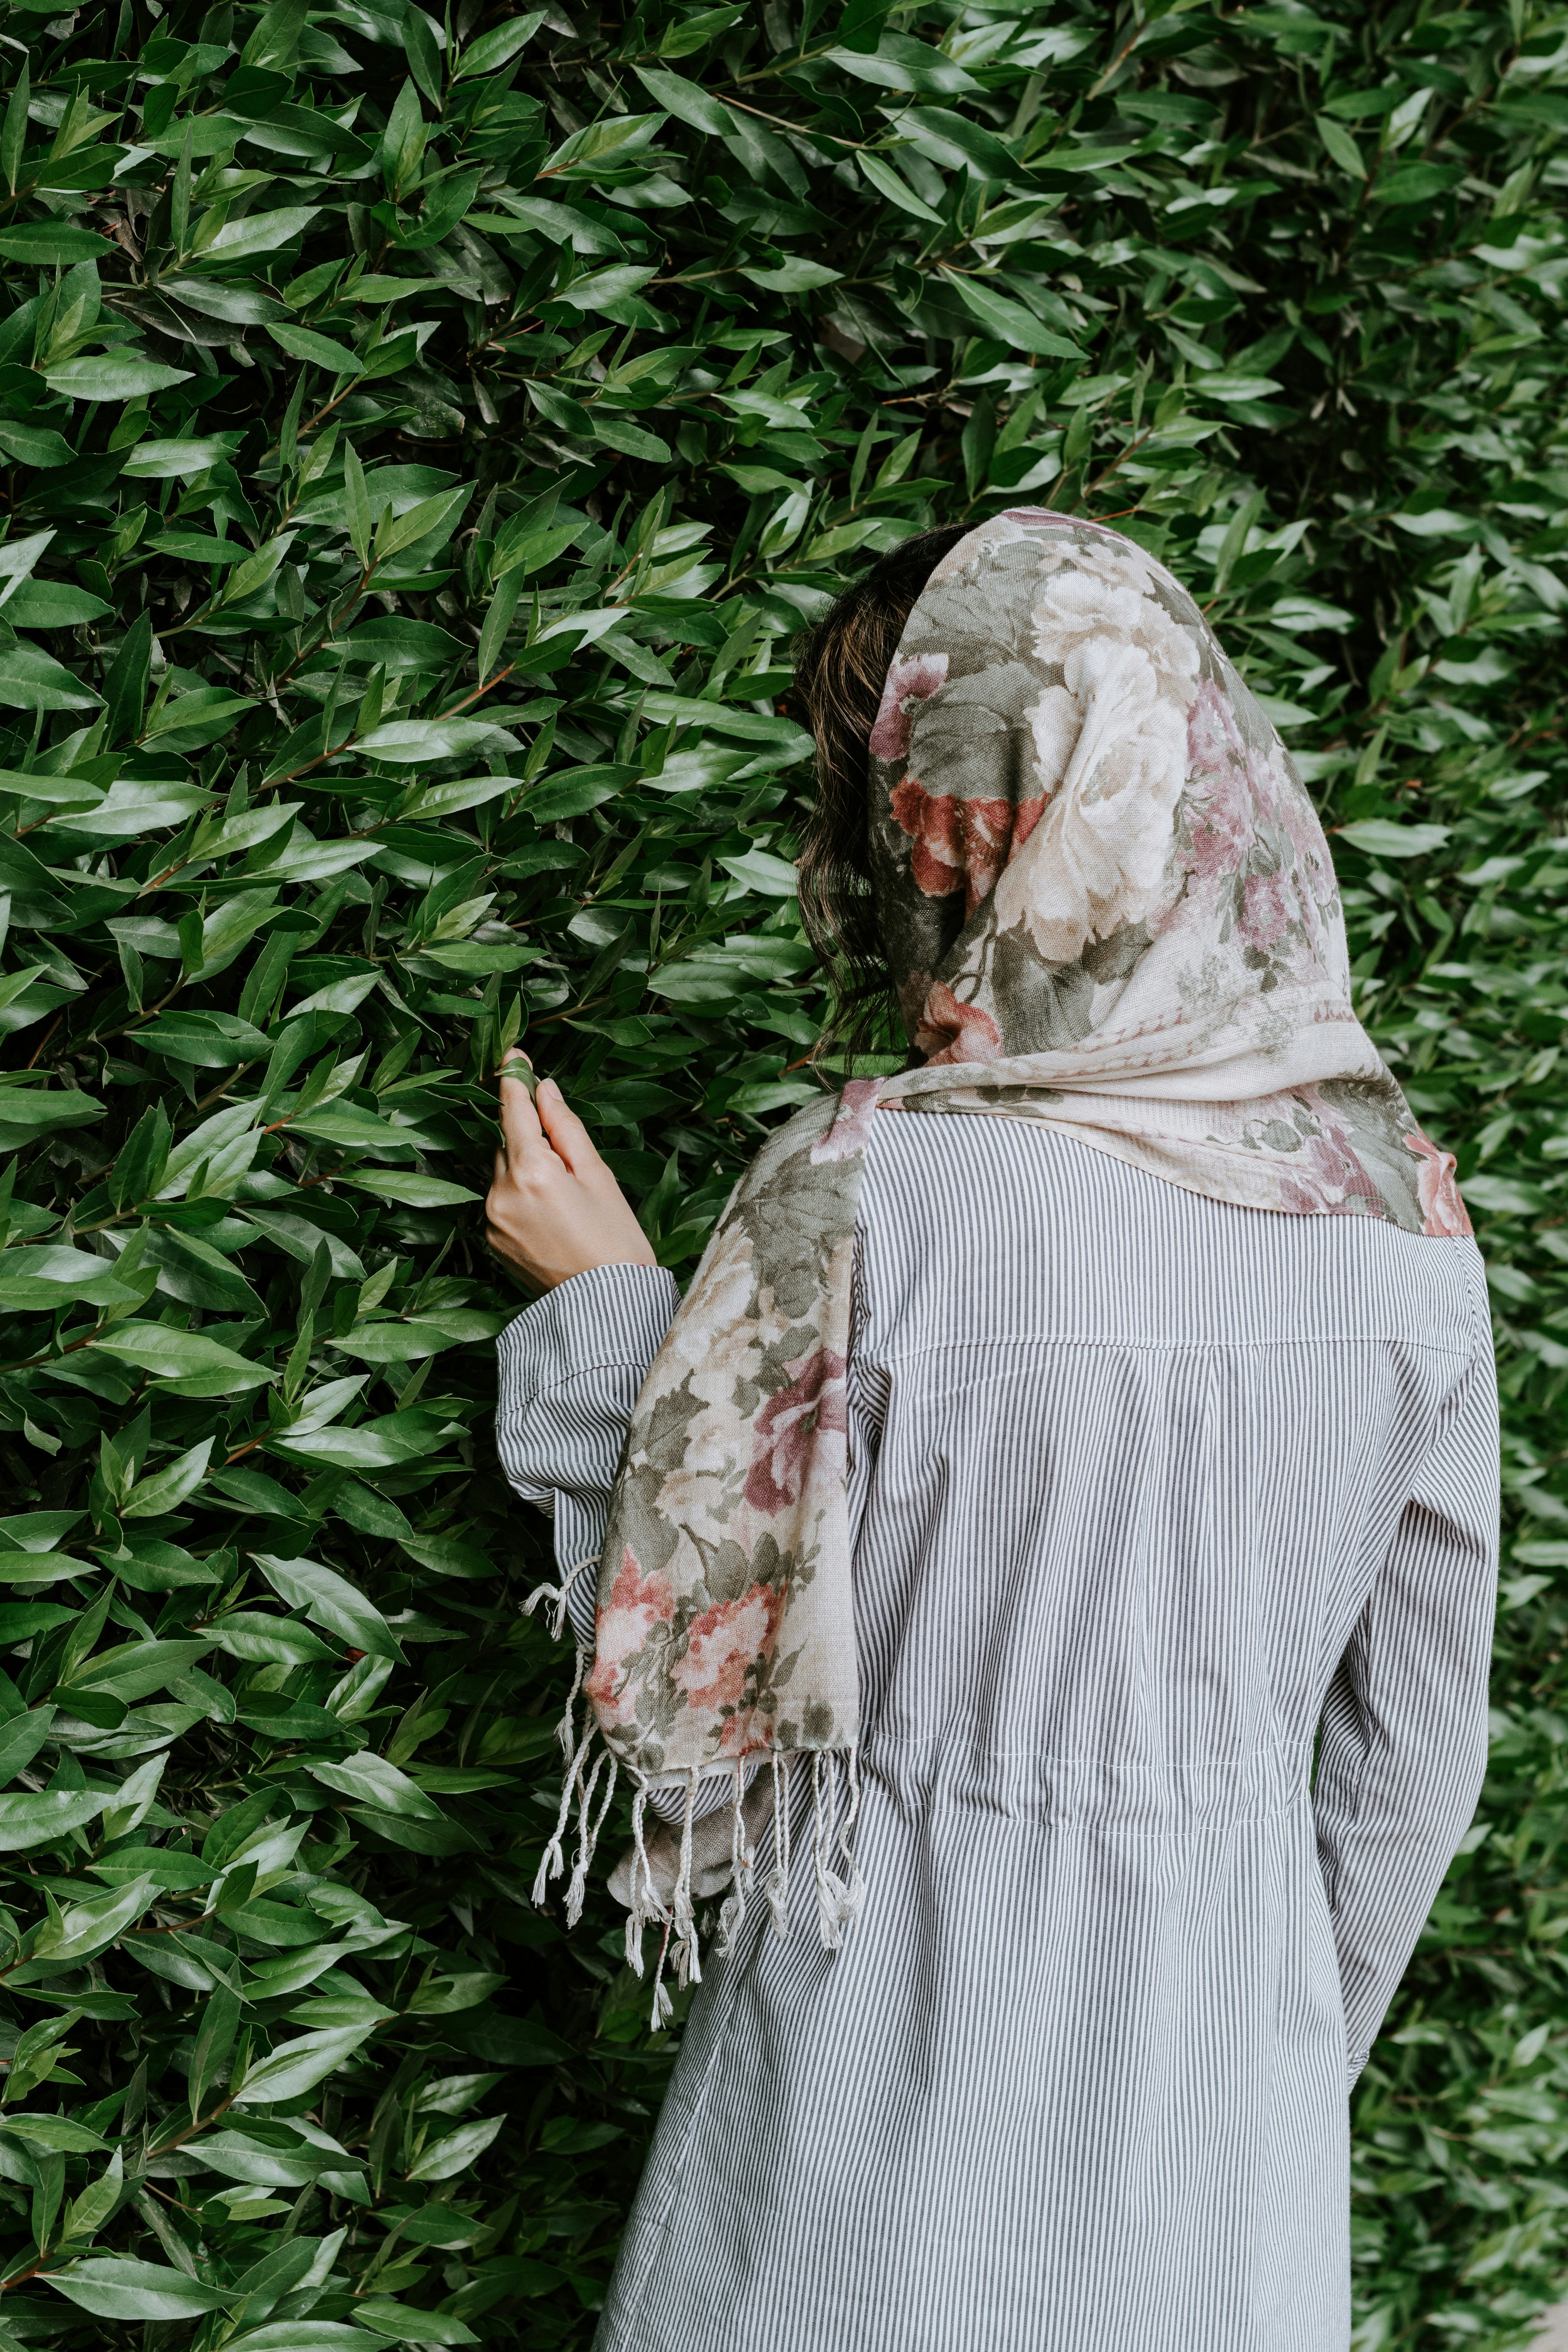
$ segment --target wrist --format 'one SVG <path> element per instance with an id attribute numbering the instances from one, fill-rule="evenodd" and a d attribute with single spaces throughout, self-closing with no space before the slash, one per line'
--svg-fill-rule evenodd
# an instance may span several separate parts
<path id="1" fill-rule="evenodd" d="M 543 1271 L 534 1269 L 532 1277 L 547 1291 L 556 1289 L 584 1275 L 621 1266 L 631 1266 L 657 1270 L 658 1259 L 650 1245 L 645 1244 L 640 1253 L 631 1248 L 595 1255 L 566 1266 Z"/>

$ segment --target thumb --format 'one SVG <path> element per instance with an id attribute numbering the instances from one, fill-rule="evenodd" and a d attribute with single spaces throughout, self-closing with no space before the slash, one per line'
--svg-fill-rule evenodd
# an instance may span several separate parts
<path id="1" fill-rule="evenodd" d="M 545 1133 L 552 1149 L 574 1176 L 584 1177 L 603 1164 L 582 1120 L 569 1108 L 555 1080 L 547 1078 L 539 1085 L 535 1105 Z"/>

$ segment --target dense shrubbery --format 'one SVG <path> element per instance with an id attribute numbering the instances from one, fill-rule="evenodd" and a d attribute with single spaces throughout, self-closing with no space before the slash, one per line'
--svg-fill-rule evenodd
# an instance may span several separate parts
<path id="1" fill-rule="evenodd" d="M 1568 17 L 1424 0 L 1149 8 L 775 0 L 436 16 L 405 0 L 66 9 L 13 0 L 3 18 L 0 366 L 0 879 L 9 926 L 3 962 L 0 1630 L 0 2198 L 5 2215 L 0 2342 L 292 2348 L 586 2339 L 670 2050 L 647 2035 L 606 1905 L 570 1942 L 524 1895 L 553 1812 L 558 1654 L 518 1606 L 546 1557 L 493 1466 L 489 1340 L 509 1310 L 479 1242 L 492 1069 L 515 1035 L 567 1080 L 671 1265 L 684 1269 L 763 1126 L 807 1095 L 823 1000 L 791 892 L 807 744 L 788 707 L 790 635 L 862 562 L 915 528 L 1030 501 L 1119 520 L 1198 592 L 1319 790 L 1337 839 L 1363 1007 L 1424 1120 L 1458 1148 L 1495 1286 L 1506 1398 L 1509 1517 L 1493 1780 L 1357 2101 L 1361 2352 L 1446 2340 L 1505 2352 L 1568 2270 L 1568 1480 L 1556 1412 L 1568 1357 L 1561 646 L 1568 451 L 1561 447 Z"/>

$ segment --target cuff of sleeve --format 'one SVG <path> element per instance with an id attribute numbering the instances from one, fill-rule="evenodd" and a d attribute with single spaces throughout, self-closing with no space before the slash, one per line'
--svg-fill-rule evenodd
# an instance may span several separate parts
<path id="1" fill-rule="evenodd" d="M 679 1287 L 667 1269 L 618 1263 L 595 1268 L 573 1277 L 529 1306 L 502 1330 L 497 1341 L 499 1371 L 515 1411 L 525 1409 L 541 1392 L 572 1377 L 599 1366 L 635 1364 L 644 1370 L 658 1353 L 679 1300 Z"/>

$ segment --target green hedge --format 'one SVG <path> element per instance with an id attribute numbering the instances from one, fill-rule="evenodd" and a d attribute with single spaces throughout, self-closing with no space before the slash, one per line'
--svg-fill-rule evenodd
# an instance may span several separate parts
<path id="1" fill-rule="evenodd" d="M 562 1654 L 520 1606 L 548 1555 L 494 1465 L 491 1339 L 510 1311 L 480 1241 L 492 1068 L 514 1036 L 563 1076 L 672 1266 L 684 1270 L 765 1126 L 806 1096 L 823 1003 L 791 891 L 808 746 L 789 708 L 789 637 L 867 558 L 915 529 L 1030 501 L 1121 520 L 1198 593 L 1321 793 L 1344 878 L 1362 1005 L 1424 1119 L 1459 1149 L 1500 1314 L 1509 1511 L 1492 1782 L 1356 2100 L 1358 2347 L 1516 2347 L 1568 2268 L 1568 1485 L 1557 1413 L 1568 1361 L 1561 636 L 1568 511 L 1563 405 L 1568 17 L 1513 5 L 1167 5 L 788 0 L 434 15 L 405 0 L 240 6 L 9 0 L 0 152 L 0 889 L 3 893 L 0 1615 L 0 2342 L 289 2352 L 475 2342 L 584 2347 L 674 2044 L 650 2036 L 605 1898 L 571 1939 L 525 1895 L 554 1814 Z"/>

